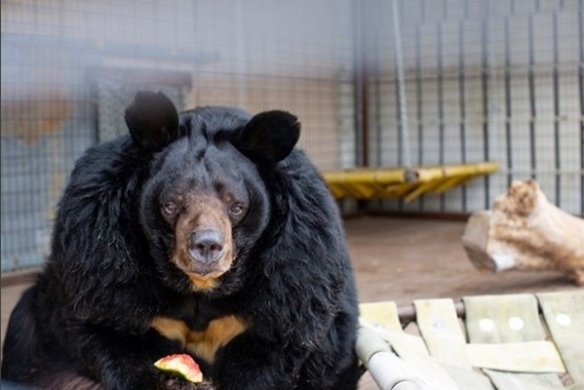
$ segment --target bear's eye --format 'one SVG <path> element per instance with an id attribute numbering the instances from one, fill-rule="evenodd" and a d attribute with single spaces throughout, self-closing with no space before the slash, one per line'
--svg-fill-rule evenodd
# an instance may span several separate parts
<path id="1" fill-rule="evenodd" d="M 171 216 L 175 215 L 178 209 L 177 205 L 173 202 L 168 202 L 164 203 L 162 208 L 164 213 L 169 216 Z"/>
<path id="2" fill-rule="evenodd" d="M 230 213 L 235 216 L 237 216 L 242 214 L 244 210 L 244 208 L 243 204 L 237 202 L 233 204 L 232 204 L 230 208 Z"/>

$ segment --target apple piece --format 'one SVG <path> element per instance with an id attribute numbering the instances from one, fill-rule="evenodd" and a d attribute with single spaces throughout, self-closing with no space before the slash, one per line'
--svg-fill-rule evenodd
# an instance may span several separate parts
<path id="1" fill-rule="evenodd" d="M 161 370 L 170 374 L 178 376 L 193 383 L 203 382 L 203 375 L 198 364 L 193 359 L 189 354 L 175 354 L 163 357 L 154 363 L 154 366 Z"/>

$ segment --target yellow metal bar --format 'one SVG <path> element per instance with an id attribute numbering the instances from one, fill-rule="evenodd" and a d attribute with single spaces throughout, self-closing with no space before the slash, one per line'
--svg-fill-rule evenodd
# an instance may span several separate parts
<path id="1" fill-rule="evenodd" d="M 375 172 L 375 176 L 376 182 L 384 186 L 397 183 L 405 183 L 405 169 L 393 169 L 391 170 L 380 170 Z"/>
<path id="2" fill-rule="evenodd" d="M 498 164 L 490 162 L 482 162 L 480 163 L 437 166 L 427 166 L 419 167 L 412 169 L 416 180 L 410 181 L 406 180 L 406 168 L 356 169 L 343 171 L 327 172 L 323 173 L 323 177 L 327 184 L 333 196 L 338 199 L 350 198 L 363 199 L 388 198 L 403 198 L 407 203 L 427 193 L 442 193 L 452 188 L 463 184 L 479 176 L 490 174 L 498 170 Z"/>
<path id="3" fill-rule="evenodd" d="M 429 181 L 425 183 L 420 183 L 414 191 L 405 196 L 404 200 L 407 204 L 408 203 L 416 199 L 425 193 L 428 192 L 430 188 L 431 188 L 435 185 L 435 181 Z"/>
<path id="4" fill-rule="evenodd" d="M 393 198 L 402 198 L 406 194 L 410 192 L 418 186 L 418 184 L 414 182 L 415 183 L 406 183 L 399 185 L 393 186 L 389 188 L 387 188 L 385 193 L 390 197 Z"/>
<path id="5" fill-rule="evenodd" d="M 435 194 L 440 194 L 460 184 L 462 182 L 473 178 L 476 176 L 453 176 L 455 177 L 446 178 L 440 181 L 439 185 L 434 188 L 431 192 Z"/>

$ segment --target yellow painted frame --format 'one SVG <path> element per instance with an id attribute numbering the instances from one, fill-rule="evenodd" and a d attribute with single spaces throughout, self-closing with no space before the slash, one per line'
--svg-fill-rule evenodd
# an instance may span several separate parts
<path id="1" fill-rule="evenodd" d="M 478 177 L 488 175 L 498 171 L 499 167 L 497 163 L 492 162 L 468 163 L 467 164 L 417 167 L 410 169 L 401 167 L 397 168 L 385 168 L 357 169 L 327 172 L 323 173 L 324 180 L 333 196 L 339 200 L 348 198 L 364 200 L 377 199 L 402 199 L 406 202 L 410 202 L 427 193 L 440 194 L 454 187 L 462 185 Z"/>

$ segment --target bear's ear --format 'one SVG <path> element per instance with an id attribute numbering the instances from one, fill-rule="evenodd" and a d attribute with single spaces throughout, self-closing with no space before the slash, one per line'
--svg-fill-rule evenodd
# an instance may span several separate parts
<path id="1" fill-rule="evenodd" d="M 138 146 L 147 151 L 158 151 L 172 142 L 180 135 L 177 110 L 172 102 L 167 96 L 160 92 L 141 91 L 136 94 L 133 103 L 125 110 L 125 120 L 133 140 Z"/>
<path id="2" fill-rule="evenodd" d="M 246 126 L 237 133 L 234 142 L 235 146 L 244 154 L 253 160 L 260 160 L 264 162 L 273 163 L 279 162 L 288 156 L 292 151 L 299 139 L 301 126 L 296 117 L 288 112 L 275 110 L 260 113 L 256 115 L 248 122 Z"/>

